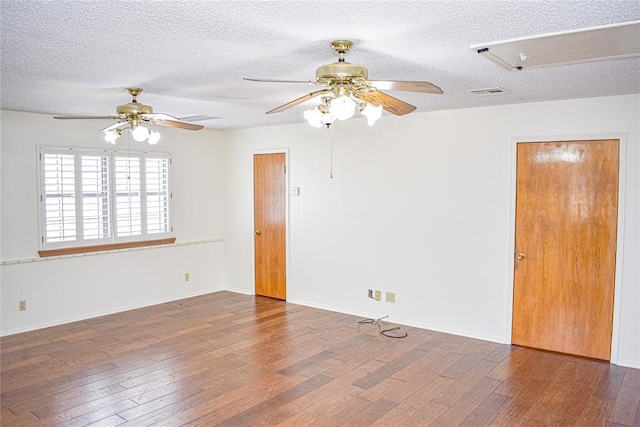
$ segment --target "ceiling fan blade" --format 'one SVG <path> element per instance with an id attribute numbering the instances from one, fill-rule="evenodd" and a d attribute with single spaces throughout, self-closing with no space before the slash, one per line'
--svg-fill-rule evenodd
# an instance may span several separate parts
<path id="1" fill-rule="evenodd" d="M 123 126 L 127 124 L 129 122 L 126 120 L 122 120 L 109 126 L 105 128 L 100 130 L 99 132 L 107 132 L 118 128 Z"/>
<path id="2" fill-rule="evenodd" d="M 203 128 L 203 125 L 199 125 L 183 122 L 176 118 L 167 114 L 161 113 L 150 113 L 141 115 L 142 119 L 150 122 L 154 124 L 171 127 L 176 127 L 188 130 L 199 130 Z"/>
<path id="3" fill-rule="evenodd" d="M 197 125 L 178 121 L 170 120 L 153 120 L 152 123 L 159 125 L 171 127 L 175 127 L 187 130 L 194 130 L 194 131 L 202 129 L 205 126 L 201 125 Z"/>
<path id="4" fill-rule="evenodd" d="M 319 83 L 312 81 L 307 81 L 287 80 L 265 79 L 243 78 L 243 80 L 255 82 L 279 83 L 301 83 L 313 85 L 317 85 Z"/>
<path id="5" fill-rule="evenodd" d="M 205 126 L 199 125 L 193 125 L 190 123 L 181 122 L 177 122 L 174 120 L 154 120 L 153 123 L 157 125 L 183 129 L 190 130 L 200 130 Z"/>
<path id="6" fill-rule="evenodd" d="M 416 107 L 382 92 L 376 90 L 357 94 L 359 98 L 369 103 L 376 105 L 381 105 L 385 111 L 400 116 L 410 113 L 416 109 Z"/>
<path id="7" fill-rule="evenodd" d="M 108 119 L 117 120 L 121 118 L 117 116 L 54 116 L 54 119 L 64 119 L 62 120 L 71 119 Z"/>
<path id="8" fill-rule="evenodd" d="M 148 113 L 140 115 L 142 118 L 148 120 L 165 120 L 180 121 L 179 119 L 173 116 L 163 113 Z"/>
<path id="9" fill-rule="evenodd" d="M 383 80 L 365 80 L 366 84 L 380 90 L 410 91 L 411 92 L 420 92 L 436 94 L 442 94 L 443 92 L 441 88 L 429 82 L 417 81 L 405 81 Z"/>
<path id="10" fill-rule="evenodd" d="M 275 108 L 265 113 L 270 114 L 280 112 L 313 98 L 323 94 L 333 92 L 333 89 L 325 89 L 313 92 L 312 92 L 285 104 Z"/>

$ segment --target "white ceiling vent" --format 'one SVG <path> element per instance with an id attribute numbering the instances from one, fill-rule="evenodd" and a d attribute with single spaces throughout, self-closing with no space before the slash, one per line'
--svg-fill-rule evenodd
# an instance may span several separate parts
<path id="1" fill-rule="evenodd" d="M 508 93 L 503 89 L 498 87 L 494 87 L 492 88 L 476 89 L 467 91 L 469 92 L 469 93 L 480 96 L 492 95 L 503 94 Z"/>
<path id="2" fill-rule="evenodd" d="M 530 37 L 470 46 L 470 48 L 508 70 L 533 68 L 615 59 L 627 58 L 640 56 L 640 20 L 632 21 L 582 29 L 548 34 Z"/>

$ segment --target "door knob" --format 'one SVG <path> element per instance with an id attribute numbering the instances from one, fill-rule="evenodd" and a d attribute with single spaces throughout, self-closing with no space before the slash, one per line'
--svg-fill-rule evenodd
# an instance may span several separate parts
<path id="1" fill-rule="evenodd" d="M 525 258 L 525 254 L 523 253 L 518 253 L 516 257 L 517 257 L 518 260 L 521 260 Z"/>
<path id="2" fill-rule="evenodd" d="M 258 236 L 262 234 L 261 233 L 259 230 L 255 230 L 254 232 L 254 236 Z"/>

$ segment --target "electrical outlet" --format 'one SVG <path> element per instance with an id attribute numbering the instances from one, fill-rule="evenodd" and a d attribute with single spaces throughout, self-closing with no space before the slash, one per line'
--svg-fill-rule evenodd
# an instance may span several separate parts
<path id="1" fill-rule="evenodd" d="M 375 300 L 377 301 L 381 301 L 381 292 L 380 290 L 376 290 L 375 293 Z"/>
<path id="2" fill-rule="evenodd" d="M 395 292 L 386 292 L 386 302 L 391 303 L 395 303 L 396 301 L 396 297 Z"/>
<path id="3" fill-rule="evenodd" d="M 184 274 L 184 281 L 186 282 L 190 281 L 190 275 L 188 272 Z"/>
<path id="4" fill-rule="evenodd" d="M 18 310 L 21 311 L 26 311 L 26 300 L 20 300 L 18 304 Z"/>

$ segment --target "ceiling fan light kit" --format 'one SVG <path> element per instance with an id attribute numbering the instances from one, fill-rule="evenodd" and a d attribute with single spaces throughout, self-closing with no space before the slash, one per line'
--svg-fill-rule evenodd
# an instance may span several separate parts
<path id="1" fill-rule="evenodd" d="M 316 81 L 293 81 L 244 78 L 249 81 L 281 83 L 301 83 L 325 86 L 325 89 L 315 91 L 268 111 L 267 114 L 277 113 L 316 97 L 321 96 L 321 103 L 312 109 L 304 111 L 303 116 L 311 126 L 320 128 L 324 126 L 328 127 L 336 120 L 347 120 L 354 116 L 356 108 L 367 118 L 368 125 L 372 126 L 381 115 L 383 110 L 398 116 L 411 113 L 416 107 L 380 91 L 380 89 L 442 94 L 442 90 L 437 86 L 431 83 L 421 81 L 369 80 L 367 68 L 359 65 L 346 62 L 344 58 L 353 45 L 352 41 L 344 40 L 337 40 L 331 43 L 334 52 L 338 54 L 338 62 L 321 66 L 316 69 Z"/>
<path id="2" fill-rule="evenodd" d="M 317 106 L 309 110 L 304 111 L 303 116 L 311 126 L 318 128 L 325 126 L 329 126 L 336 120 L 348 120 L 355 115 L 356 106 L 361 114 L 367 118 L 368 126 L 373 126 L 377 120 L 381 117 L 383 108 L 381 105 L 376 105 L 351 98 L 347 96 L 341 96 L 336 98 L 327 97 L 327 99 Z"/>
<path id="3" fill-rule="evenodd" d="M 125 127 L 124 129 L 129 129 L 134 140 L 140 142 L 146 141 L 149 145 L 154 145 L 158 143 L 161 137 L 161 133 L 147 128 L 141 125 L 138 125 L 133 128 L 129 127 Z M 105 141 L 115 145 L 117 139 L 122 135 L 122 128 L 118 128 L 116 129 L 109 129 L 103 130 Z"/>
<path id="4" fill-rule="evenodd" d="M 131 88 L 127 88 L 127 92 L 133 97 L 132 101 L 126 104 L 120 105 L 116 107 L 117 116 L 54 116 L 54 119 L 111 119 L 117 122 L 99 131 L 104 133 L 105 141 L 115 145 L 117 139 L 121 136 L 123 130 L 130 130 L 132 138 L 139 142 L 145 141 L 151 145 L 156 145 L 161 137 L 160 132 L 155 131 L 141 125 L 142 122 L 147 122 L 151 124 L 165 126 L 176 127 L 188 130 L 200 130 L 204 126 L 183 122 L 172 116 L 162 113 L 153 113 L 153 107 L 137 102 L 137 97 L 143 90 L 142 88 Z"/>

